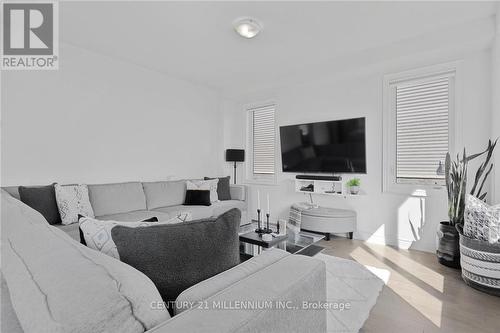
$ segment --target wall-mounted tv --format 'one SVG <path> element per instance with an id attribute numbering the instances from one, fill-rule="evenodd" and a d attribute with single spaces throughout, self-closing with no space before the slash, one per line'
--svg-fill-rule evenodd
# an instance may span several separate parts
<path id="1" fill-rule="evenodd" d="M 348 119 L 284 126 L 280 126 L 280 133 L 282 164 L 283 172 L 310 173 L 366 173 L 365 119 L 365 118 Z"/>

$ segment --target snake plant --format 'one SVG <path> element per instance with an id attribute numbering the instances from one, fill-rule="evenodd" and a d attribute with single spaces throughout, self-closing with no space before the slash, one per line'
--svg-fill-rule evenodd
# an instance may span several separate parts
<path id="1" fill-rule="evenodd" d="M 448 213 L 450 225 L 463 224 L 465 204 L 465 198 L 467 182 L 468 163 L 472 160 L 486 154 L 486 158 L 481 164 L 475 174 L 474 183 L 471 189 L 470 194 L 482 200 L 486 198 L 487 192 L 482 192 L 487 178 L 492 171 L 493 165 L 490 161 L 498 139 L 493 142 L 489 140 L 487 149 L 479 153 L 467 157 L 465 149 L 464 150 L 461 159 L 458 153 L 456 157 L 452 162 L 449 152 L 446 156 L 445 167 L 445 178 L 448 197 Z"/>

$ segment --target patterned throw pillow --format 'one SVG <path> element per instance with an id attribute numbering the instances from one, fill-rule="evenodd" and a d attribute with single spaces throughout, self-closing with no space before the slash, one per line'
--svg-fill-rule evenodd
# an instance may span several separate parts
<path id="1" fill-rule="evenodd" d="M 213 179 L 209 180 L 188 180 L 186 183 L 187 190 L 209 190 L 210 192 L 210 202 L 212 203 L 217 202 L 219 201 L 217 191 L 217 187 L 219 180 L 220 179 Z"/>
<path id="2" fill-rule="evenodd" d="M 149 222 L 145 221 L 133 222 L 103 221 L 87 217 L 80 218 L 79 225 L 80 231 L 85 241 L 85 245 L 93 249 L 101 252 L 117 259 L 120 259 L 116 246 L 112 238 L 111 229 L 117 225 L 127 226 L 133 228 L 140 227 L 144 227 L 161 224 L 172 224 L 179 223 L 191 220 L 192 216 L 190 212 L 180 212 L 174 217 L 166 221 L 158 222 Z"/>
<path id="3" fill-rule="evenodd" d="M 475 197 L 471 195 L 467 195 L 466 200 L 464 216 L 464 226 L 463 231 L 465 235 L 471 238 L 486 241 L 493 243 L 499 242 L 500 238 L 500 205 L 490 206 Z"/>
<path id="4" fill-rule="evenodd" d="M 91 204 L 90 204 L 88 188 L 86 184 L 62 186 L 56 183 L 54 186 L 57 205 L 60 213 L 62 224 L 66 225 L 78 222 L 78 214 L 94 218 L 94 213 Z"/>

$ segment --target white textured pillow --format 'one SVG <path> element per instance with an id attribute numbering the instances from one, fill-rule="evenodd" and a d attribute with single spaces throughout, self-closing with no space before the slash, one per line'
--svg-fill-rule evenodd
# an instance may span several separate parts
<path id="1" fill-rule="evenodd" d="M 210 199 L 211 203 L 217 202 L 219 201 L 217 191 L 217 187 L 219 179 L 213 179 L 209 180 L 188 180 L 186 183 L 186 189 L 189 190 L 209 190 L 210 192 Z"/>
<path id="2" fill-rule="evenodd" d="M 499 242 L 500 238 L 500 205 L 490 206 L 477 198 L 468 194 L 466 198 L 464 217 L 464 226 L 463 230 L 465 235 L 471 238 L 486 241 L 493 243 Z"/>
<path id="3" fill-rule="evenodd" d="M 66 225 L 78 222 L 78 214 L 90 217 L 94 217 L 94 213 L 91 204 L 90 204 L 88 188 L 86 184 L 62 186 L 58 184 L 54 184 L 56 200 L 62 223 L 62 224 Z"/>
<path id="4" fill-rule="evenodd" d="M 111 236 L 111 229 L 117 225 L 124 225 L 128 227 L 134 227 L 132 228 L 143 226 L 157 225 L 159 222 L 129 222 L 107 221 L 103 221 L 87 217 L 82 217 L 79 222 L 79 227 L 85 240 L 86 246 L 93 249 L 101 252 L 117 259 L 120 259 L 116 246 Z"/>
<path id="5" fill-rule="evenodd" d="M 189 212 L 180 212 L 174 217 L 166 221 L 158 222 L 145 222 L 147 221 L 131 222 L 105 221 L 99 220 L 93 218 L 85 217 L 80 218 L 79 223 L 79 227 L 84 238 L 87 247 L 94 249 L 117 259 L 120 259 L 116 245 L 113 241 L 111 231 L 114 226 L 119 225 L 135 228 L 136 227 L 144 227 L 161 224 L 173 224 L 188 221 L 192 219 L 192 214 Z"/>

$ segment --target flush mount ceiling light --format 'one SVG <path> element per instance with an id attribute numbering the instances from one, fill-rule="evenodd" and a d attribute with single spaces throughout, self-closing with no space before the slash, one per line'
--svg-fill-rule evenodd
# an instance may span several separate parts
<path id="1" fill-rule="evenodd" d="M 254 37 L 259 34 L 262 30 L 263 27 L 262 24 L 255 19 L 251 18 L 239 18 L 233 22 L 233 26 L 236 32 L 241 36 L 249 39 Z"/>

